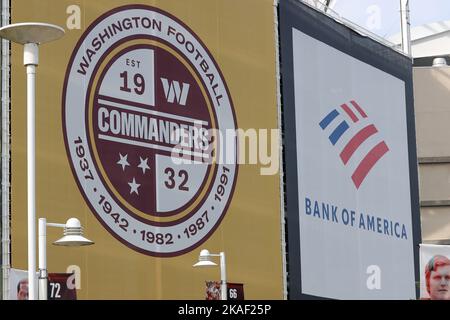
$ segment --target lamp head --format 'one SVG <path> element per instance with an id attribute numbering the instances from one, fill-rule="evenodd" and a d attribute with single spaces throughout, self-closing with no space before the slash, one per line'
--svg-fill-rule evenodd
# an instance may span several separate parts
<path id="1" fill-rule="evenodd" d="M 200 251 L 199 260 L 195 265 L 194 263 L 193 267 L 206 267 L 217 266 L 217 264 L 212 261 L 211 260 L 211 255 L 209 251 L 205 249 Z"/>
<path id="2" fill-rule="evenodd" d="M 23 23 L 11 24 L 0 28 L 0 37 L 20 44 L 25 44 L 30 43 L 41 44 L 53 41 L 58 39 L 62 37 L 65 33 L 64 29 L 58 26 L 50 24 L 44 23 L 29 22 L 27 23 Z"/>
<path id="3" fill-rule="evenodd" d="M 75 218 L 70 218 L 66 223 L 64 230 L 64 236 L 60 239 L 54 242 L 53 245 L 68 246 L 78 246 L 91 245 L 95 243 L 88 239 L 83 236 L 83 229 L 79 220 Z"/>

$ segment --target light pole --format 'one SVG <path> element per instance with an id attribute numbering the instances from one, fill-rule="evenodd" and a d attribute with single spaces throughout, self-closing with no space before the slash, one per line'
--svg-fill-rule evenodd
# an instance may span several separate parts
<path id="1" fill-rule="evenodd" d="M 54 242 L 55 245 L 68 246 L 81 246 L 94 244 L 95 243 L 83 236 L 83 228 L 82 228 L 79 220 L 75 218 L 70 218 L 65 224 L 51 223 L 47 223 L 45 218 L 39 218 L 39 230 L 38 228 L 39 241 L 38 245 L 39 249 L 39 300 L 47 300 L 47 288 L 48 278 L 46 258 L 46 226 L 64 228 L 64 236 L 60 239 Z"/>
<path id="2" fill-rule="evenodd" d="M 212 254 L 207 250 L 205 249 L 200 251 L 199 260 L 195 265 L 194 263 L 193 267 L 206 267 L 217 266 L 217 264 L 212 261 L 211 262 L 211 257 L 220 257 L 221 284 L 221 300 L 227 300 L 227 291 L 226 268 L 225 253 L 223 252 L 218 253 L 220 254 Z"/>
<path id="3" fill-rule="evenodd" d="M 410 17 L 409 0 L 400 0 L 401 14 L 401 24 L 402 44 L 402 48 L 404 53 L 411 56 L 412 54 L 411 44 L 410 23 Z"/>
<path id="4" fill-rule="evenodd" d="M 64 29 L 58 26 L 44 23 L 19 23 L 5 26 L 0 29 L 0 37 L 20 44 L 24 45 L 24 65 L 26 66 L 27 78 L 27 189 L 28 221 L 28 264 L 29 300 L 35 300 L 36 286 L 34 275 L 36 271 L 36 243 L 35 186 L 35 81 L 36 67 L 39 62 L 39 52 L 38 45 L 59 39 L 64 35 Z"/>

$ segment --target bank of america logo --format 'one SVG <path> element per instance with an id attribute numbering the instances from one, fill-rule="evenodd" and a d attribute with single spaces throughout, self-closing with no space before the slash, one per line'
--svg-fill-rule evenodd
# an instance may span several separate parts
<path id="1" fill-rule="evenodd" d="M 356 188 L 359 188 L 369 173 L 376 164 L 389 150 L 388 146 L 378 133 L 378 131 L 374 124 L 370 123 L 367 115 L 357 102 L 353 100 L 346 104 L 342 104 L 341 107 L 333 110 L 327 115 L 323 119 L 319 124 L 322 130 L 327 132 L 331 132 L 329 136 L 329 140 L 334 147 L 338 144 L 343 146 L 340 150 L 340 157 L 343 164 L 347 166 L 352 158 L 362 146 L 369 138 L 375 142 L 373 147 L 369 148 L 369 151 L 362 154 L 358 153 L 358 159 L 354 159 L 356 162 L 356 167 L 353 172 L 351 177 Z M 350 134 L 351 129 L 354 125 L 362 129 L 356 130 L 356 134 Z M 341 144 L 338 143 L 341 139 L 348 142 Z"/>

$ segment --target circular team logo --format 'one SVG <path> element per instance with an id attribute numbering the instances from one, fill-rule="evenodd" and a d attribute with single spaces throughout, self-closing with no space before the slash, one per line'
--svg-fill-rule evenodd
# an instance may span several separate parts
<path id="1" fill-rule="evenodd" d="M 237 174 L 237 146 L 235 137 L 224 139 L 237 128 L 231 98 L 221 72 L 208 50 L 197 36 L 185 25 L 170 14 L 149 6 L 134 5 L 117 8 L 98 18 L 83 35 L 72 55 L 66 74 L 63 97 L 63 125 L 66 148 L 74 175 L 86 201 L 98 219 L 111 234 L 131 248 L 143 253 L 156 256 L 175 256 L 191 250 L 206 240 L 218 226 L 227 210 L 233 192 Z"/>

